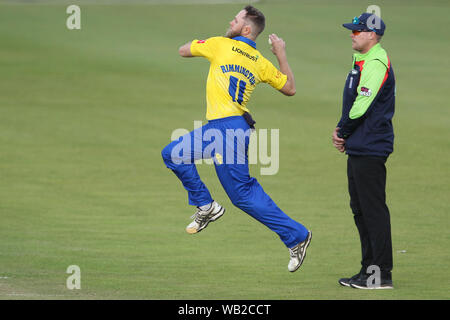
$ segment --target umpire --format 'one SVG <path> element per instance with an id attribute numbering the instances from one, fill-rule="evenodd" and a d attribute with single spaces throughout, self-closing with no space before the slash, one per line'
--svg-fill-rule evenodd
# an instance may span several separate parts
<path id="1" fill-rule="evenodd" d="M 386 184 L 386 161 L 393 149 L 394 134 L 391 120 L 394 114 L 395 104 L 395 80 L 392 66 L 385 50 L 381 47 L 380 42 L 385 30 L 385 24 L 379 17 L 369 13 L 364 13 L 351 22 L 342 25 L 351 30 L 352 48 L 358 52 L 353 55 L 352 69 L 347 77 L 343 94 L 342 116 L 332 135 L 333 145 L 341 152 L 348 154 L 347 165 L 348 187 L 350 198 L 350 205 L 360 237 L 362 257 L 360 272 L 349 278 L 340 278 L 339 283 L 344 286 L 362 289 L 393 289 L 391 269 L 393 268 L 390 214 L 386 202 L 385 190 Z M 373 270 L 377 270 L 377 278 L 371 277 Z"/>

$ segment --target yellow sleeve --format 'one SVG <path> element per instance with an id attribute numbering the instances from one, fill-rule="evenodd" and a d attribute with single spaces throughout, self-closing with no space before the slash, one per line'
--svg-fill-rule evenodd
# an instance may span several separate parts
<path id="1" fill-rule="evenodd" d="M 284 74 L 275 67 L 270 61 L 265 59 L 264 64 L 262 71 L 261 77 L 261 81 L 270 85 L 274 88 L 278 90 L 282 89 L 285 84 L 287 81 L 287 75 Z"/>
<path id="2" fill-rule="evenodd" d="M 191 48 L 190 46 L 191 53 L 193 56 L 200 57 L 204 57 L 210 60 L 214 57 L 214 52 L 216 45 L 216 43 L 215 38 L 211 38 L 204 40 L 200 40 L 196 39 L 191 42 Z"/>

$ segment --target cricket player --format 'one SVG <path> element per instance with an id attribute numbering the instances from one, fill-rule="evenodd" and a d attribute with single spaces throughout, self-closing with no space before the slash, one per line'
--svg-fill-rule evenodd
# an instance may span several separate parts
<path id="1" fill-rule="evenodd" d="M 195 234 L 207 227 L 209 223 L 218 220 L 224 213 L 226 209 L 213 199 L 207 188 L 201 180 L 193 160 L 213 158 L 216 172 L 223 187 L 233 204 L 276 233 L 289 250 L 290 256 L 288 270 L 293 273 L 301 266 L 306 254 L 306 250 L 310 243 L 312 235 L 307 228 L 284 213 L 266 193 L 256 179 L 250 176 L 247 157 L 250 131 L 254 123 L 247 107 L 251 94 L 258 83 L 267 83 L 287 96 L 292 96 L 296 92 L 294 76 L 287 60 L 284 41 L 273 33 L 269 36 L 272 46 L 272 50 L 279 62 L 280 71 L 257 50 L 255 40 L 265 27 L 265 17 L 259 10 L 251 6 L 247 6 L 234 17 L 225 36 L 212 37 L 208 39 L 189 42 L 179 48 L 179 54 L 183 57 L 205 57 L 210 63 L 206 89 L 207 109 L 207 124 L 172 142 L 163 149 L 162 156 L 167 167 L 172 170 L 181 181 L 188 194 L 189 204 L 198 207 L 197 212 L 192 216 L 193 220 L 186 228 L 187 233 Z M 210 142 L 203 138 L 203 132 L 213 132 L 216 140 L 223 146 L 222 150 L 207 150 Z"/>
<path id="2" fill-rule="evenodd" d="M 395 110 L 395 91 L 396 83 L 392 65 L 386 51 L 381 46 L 380 41 L 385 33 L 386 25 L 380 17 L 370 13 L 363 13 L 358 17 L 354 17 L 352 22 L 342 25 L 351 31 L 352 49 L 357 51 L 353 56 L 352 68 L 346 79 L 343 94 L 342 116 L 332 134 L 333 145 L 341 152 L 347 154 L 347 170 L 348 190 L 350 197 L 350 205 L 360 238 L 362 259 L 360 272 L 351 277 L 342 278 L 337 281 L 343 286 L 361 289 L 393 289 L 392 272 L 393 266 L 390 212 L 386 202 L 386 161 L 393 151 L 394 141 L 394 132 L 392 121 Z M 380 274 L 375 284 L 370 284 L 373 267 L 379 268 Z"/>

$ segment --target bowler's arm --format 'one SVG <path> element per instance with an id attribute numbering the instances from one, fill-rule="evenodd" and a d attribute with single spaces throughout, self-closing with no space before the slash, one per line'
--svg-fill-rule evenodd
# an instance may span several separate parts
<path id="1" fill-rule="evenodd" d="M 271 34 L 269 37 L 272 43 L 272 51 L 275 55 L 279 63 L 279 67 L 281 72 L 287 76 L 287 80 L 285 84 L 279 91 L 288 96 L 293 96 L 296 92 L 295 80 L 293 72 L 288 63 L 286 53 L 285 46 L 285 42 L 275 34 Z"/>
<path id="2" fill-rule="evenodd" d="M 191 41 L 190 41 L 179 48 L 179 52 L 180 56 L 185 57 L 194 57 L 191 52 Z"/>

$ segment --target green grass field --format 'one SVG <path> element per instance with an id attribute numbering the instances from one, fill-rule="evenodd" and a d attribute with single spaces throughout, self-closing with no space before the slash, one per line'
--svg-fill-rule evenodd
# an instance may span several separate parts
<path id="1" fill-rule="evenodd" d="M 286 41 L 289 61 L 297 79 L 297 95 L 287 98 L 263 84 L 252 95 L 250 108 L 259 128 L 280 128 L 280 169 L 277 175 L 261 177 L 258 164 L 251 167 L 251 172 L 283 210 L 315 233 L 304 266 L 294 274 L 287 272 L 288 252 L 276 234 L 231 205 L 211 165 L 200 165 L 199 172 L 215 198 L 228 209 L 225 217 L 194 237 L 183 231 L 195 209 L 187 205 L 187 194 L 175 176 L 164 166 L 160 153 L 175 128 L 193 129 L 193 120 L 205 120 L 205 84 L 209 65 L 205 59 L 181 59 L 177 48 L 189 40 L 224 34 L 231 19 L 244 4 L 188 5 L 81 5 L 81 30 L 66 29 L 66 5 L 13 5 L 0 2 L 0 299 L 449 299 L 450 115 L 448 96 L 450 77 L 448 21 L 450 5 L 447 1 L 377 1 L 388 30 L 381 44 L 388 52 L 396 74 L 397 88 L 395 150 L 387 163 L 388 175 L 387 198 L 391 213 L 394 259 L 394 290 L 363 291 L 340 287 L 336 280 L 359 270 L 360 252 L 358 236 L 348 204 L 345 156 L 334 150 L 330 137 L 340 114 L 343 82 L 350 68 L 352 51 L 349 32 L 340 25 L 366 10 L 371 1 L 323 1 L 264 1 L 254 4 L 266 14 L 267 26 L 257 45 L 262 54 L 276 63 L 267 43 L 268 33 L 276 33 Z M 78 265 L 81 269 L 81 290 L 66 289 L 67 266 Z"/>

